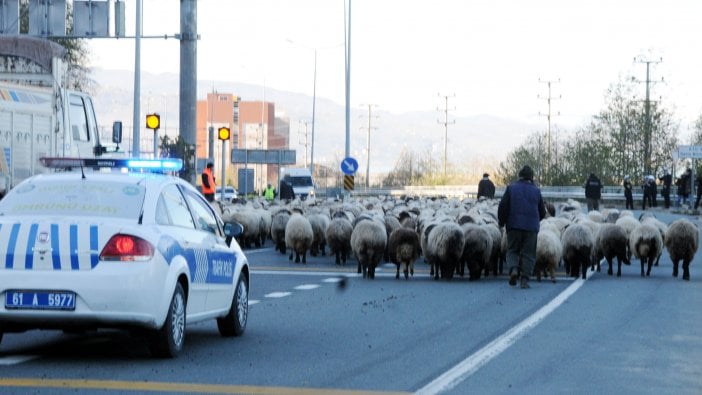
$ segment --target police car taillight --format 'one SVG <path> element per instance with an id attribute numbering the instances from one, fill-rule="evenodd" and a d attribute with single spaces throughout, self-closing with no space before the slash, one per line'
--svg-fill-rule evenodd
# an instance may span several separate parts
<path id="1" fill-rule="evenodd" d="M 144 261 L 149 260 L 153 257 L 154 250 L 153 246 L 147 241 L 141 238 L 132 235 L 118 234 L 112 237 L 103 249 L 100 255 L 100 260 L 115 261 Z"/>

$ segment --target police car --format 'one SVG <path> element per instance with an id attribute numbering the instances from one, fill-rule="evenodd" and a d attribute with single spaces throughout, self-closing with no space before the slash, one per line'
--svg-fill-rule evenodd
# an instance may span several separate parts
<path id="1" fill-rule="evenodd" d="M 46 167 L 71 168 L 75 171 L 37 175 L 26 180 L 11 190 L 0 203 L 0 334 L 35 329 L 62 329 L 66 330 L 108 328 L 145 329 L 152 354 L 161 357 L 174 357 L 183 349 L 186 324 L 215 318 L 220 334 L 226 337 L 243 335 L 248 319 L 249 268 L 247 259 L 234 238 L 242 229 L 234 223 L 224 223 L 196 188 L 177 177 L 143 171 L 165 169 L 176 170 L 183 165 L 181 160 L 99 160 L 58 158 L 41 158 Z M 85 170 L 105 166 L 135 170 L 140 172 L 110 172 Z"/>

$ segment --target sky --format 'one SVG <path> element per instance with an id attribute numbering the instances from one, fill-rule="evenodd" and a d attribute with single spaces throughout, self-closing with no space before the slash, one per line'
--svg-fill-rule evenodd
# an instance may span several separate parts
<path id="1" fill-rule="evenodd" d="M 666 103 L 681 121 L 681 136 L 685 135 L 702 110 L 702 22 L 702 0 L 597 0 L 579 1 L 545 0 L 351 0 L 351 107 L 373 104 L 382 110 L 397 113 L 412 111 L 435 111 L 446 103 L 442 96 L 448 96 L 449 113 L 456 116 L 492 115 L 533 123 L 546 122 L 548 87 L 545 81 L 551 81 L 553 126 L 576 127 L 604 108 L 604 95 L 609 86 L 623 79 L 646 80 L 646 64 L 634 61 L 658 61 L 650 66 L 651 97 Z M 344 104 L 344 0 L 198 0 L 198 80 L 225 81 L 239 82 L 312 95 L 314 79 L 314 55 L 317 51 L 316 95 Z M 173 35 L 179 31 L 180 2 L 173 0 L 143 0 L 143 35 Z M 174 39 L 142 39 L 141 70 L 154 73 L 179 72 L 179 42 Z M 94 67 L 134 70 L 134 39 L 97 39 L 90 42 Z M 126 0 L 127 35 L 134 35 L 136 0 Z M 646 84 L 640 84 L 642 97 Z"/>

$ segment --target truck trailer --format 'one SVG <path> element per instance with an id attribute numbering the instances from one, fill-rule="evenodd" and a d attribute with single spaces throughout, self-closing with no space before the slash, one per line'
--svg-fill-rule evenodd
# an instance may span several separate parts
<path id="1" fill-rule="evenodd" d="M 67 89 L 68 83 L 68 67 L 65 61 L 66 51 L 62 46 L 48 40 L 19 35 L 21 36 L 0 36 L 0 196 L 23 180 L 35 174 L 48 171 L 40 162 L 40 157 L 72 157 L 91 158 L 112 156 L 118 152 L 121 139 L 121 122 L 113 123 L 112 142 L 102 145 L 92 100 L 88 94 Z"/>

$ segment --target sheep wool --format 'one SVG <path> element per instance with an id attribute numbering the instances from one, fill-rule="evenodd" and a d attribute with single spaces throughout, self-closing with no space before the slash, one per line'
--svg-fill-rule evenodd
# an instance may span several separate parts
<path id="1" fill-rule="evenodd" d="M 643 223 L 633 229 L 629 237 L 629 246 L 630 250 L 637 259 L 640 259 L 641 265 L 641 276 L 650 276 L 651 269 L 654 261 L 658 256 L 663 248 L 663 244 L 661 234 L 659 230 L 655 225 L 648 223 Z M 649 264 L 646 272 L 644 272 L 645 263 Z"/>
<path id="2" fill-rule="evenodd" d="M 665 239 L 665 244 L 669 254 L 670 258 L 673 263 L 673 276 L 678 277 L 678 267 L 681 260 L 683 272 L 682 280 L 690 280 L 689 266 L 693 259 L 698 247 L 698 229 L 692 222 L 684 218 L 681 218 L 671 223 L 668 228 Z"/>
<path id="3" fill-rule="evenodd" d="M 384 222 L 373 219 L 365 219 L 356 223 L 352 232 L 351 239 L 351 248 L 358 262 L 358 272 L 363 274 L 363 278 L 367 278 L 374 279 L 375 269 L 383 257 L 387 242 L 387 235 Z"/>
<path id="4" fill-rule="evenodd" d="M 592 264 L 597 266 L 597 271 L 600 272 L 600 263 L 601 259 L 606 258 L 608 265 L 608 275 L 613 275 L 612 261 L 616 256 L 618 265 L 617 276 L 621 276 L 621 267 L 622 261 L 629 266 L 630 262 L 627 253 L 628 239 L 627 232 L 622 226 L 610 223 L 604 223 L 600 228 L 596 236 L 595 243 L 595 262 Z"/>
<path id="5" fill-rule="evenodd" d="M 419 256 L 420 250 L 419 236 L 414 230 L 403 227 L 401 227 L 391 232 L 388 242 L 388 250 L 390 261 L 396 264 L 396 279 L 399 279 L 400 266 L 404 265 L 403 271 L 405 279 L 414 274 L 414 263 Z"/>
<path id="6" fill-rule="evenodd" d="M 314 236 L 312 227 L 308 219 L 299 213 L 294 213 L 290 217 L 285 229 L 285 241 L 286 247 L 291 248 L 289 260 L 293 261 L 293 252 L 295 255 L 295 263 L 306 263 L 306 255 L 312 244 L 313 238 Z"/>
<path id="7" fill-rule="evenodd" d="M 587 270 L 590 266 L 591 257 L 594 244 L 594 238 L 591 229 L 586 225 L 582 223 L 575 223 L 565 229 L 561 239 L 563 248 L 563 258 L 567 272 L 573 277 L 577 278 L 580 271 L 582 274 L 582 279 L 586 279 Z"/>

